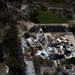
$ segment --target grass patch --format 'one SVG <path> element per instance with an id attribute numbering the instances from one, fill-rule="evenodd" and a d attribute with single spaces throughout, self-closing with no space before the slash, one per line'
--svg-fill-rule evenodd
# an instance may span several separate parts
<path id="1" fill-rule="evenodd" d="M 36 13 L 39 15 L 36 16 L 36 20 L 40 23 L 66 23 L 68 20 L 68 18 L 60 16 L 56 13 L 52 11 L 49 12 L 41 10 L 36 10 Z"/>

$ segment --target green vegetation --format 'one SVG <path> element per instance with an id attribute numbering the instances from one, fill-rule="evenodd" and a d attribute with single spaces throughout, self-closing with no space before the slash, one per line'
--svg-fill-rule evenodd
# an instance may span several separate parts
<path id="1" fill-rule="evenodd" d="M 25 75 L 25 66 L 26 66 L 23 61 L 22 51 L 20 47 L 21 43 L 20 45 L 20 41 L 17 35 L 18 35 L 17 24 L 16 26 L 17 22 L 17 18 L 16 20 L 13 16 L 18 17 L 15 15 L 14 14 L 18 13 L 14 10 L 16 9 L 10 9 L 10 11 L 7 7 L 7 1 L 8 3 L 11 2 L 13 3 L 14 2 L 13 6 L 15 7 L 13 8 L 17 8 L 18 4 L 20 1 L 21 0 L 0 0 L 0 7 L 1 5 L 0 12 L 0 29 L 3 29 L 1 30 L 3 31 L 0 30 L 0 40 L 3 41 L 2 46 L 5 53 L 5 57 L 3 61 L 9 68 L 9 74 L 7 75 L 20 75 L 24 74 Z"/>
<path id="2" fill-rule="evenodd" d="M 74 6 L 75 8 L 74 0 L 73 1 L 71 0 L 30 0 L 32 1 L 27 0 L 28 5 L 29 3 L 30 13 L 30 17 L 31 19 L 29 20 L 35 23 L 66 23 L 69 21 L 67 20 L 72 20 L 73 18 L 71 10 L 66 10 L 69 9 L 75 9 Z M 63 10 L 60 10 L 60 9 L 52 11 L 50 9 L 50 12 L 48 12 L 48 8 L 51 7 L 63 8 Z M 42 10 L 37 10 L 40 9 Z"/>
<path id="3" fill-rule="evenodd" d="M 70 60 L 63 59 L 65 60 L 61 60 L 61 65 L 66 67 L 66 69 L 71 69 L 72 67 L 71 63 L 70 65 Z"/>
<path id="4" fill-rule="evenodd" d="M 44 61 L 40 58 L 38 58 L 34 57 L 33 60 L 35 70 L 36 74 L 36 75 L 40 75 L 40 62 Z"/>
<path id="5" fill-rule="evenodd" d="M 22 62 L 23 58 L 22 60 L 22 52 L 20 48 L 20 45 L 17 35 L 16 25 L 11 25 L 13 24 L 8 23 L 5 28 L 4 30 L 3 43 L 3 47 L 6 54 L 7 52 L 8 57 L 6 61 L 5 62 L 7 66 L 8 66 L 10 70 L 9 75 L 21 75 L 22 71 L 23 60 Z"/>
<path id="6" fill-rule="evenodd" d="M 47 65 L 45 66 L 52 67 L 53 65 L 53 64 L 52 60 L 44 59 L 43 59 L 40 57 L 34 57 L 33 60 L 35 70 L 36 74 L 36 75 L 40 75 L 40 67 L 43 65 Z M 47 72 L 45 75 L 47 74 L 48 75 Z"/>
<path id="7" fill-rule="evenodd" d="M 1 29 L 0 31 L 0 42 L 1 40 Z"/>
<path id="8" fill-rule="evenodd" d="M 61 65 L 69 64 L 67 63 L 70 61 L 65 59 L 60 61 Z"/>
<path id="9" fill-rule="evenodd" d="M 70 64 L 66 64 L 66 69 L 71 69 L 72 67 L 72 65 Z"/>
<path id="10" fill-rule="evenodd" d="M 5 52 L 7 56 L 5 62 L 5 64 L 9 67 L 10 73 L 9 71 L 9 75 L 22 75 L 22 74 L 25 69 L 23 70 L 24 67 L 22 66 L 26 64 L 23 63 L 22 51 L 20 47 L 20 42 L 17 35 L 18 35 L 17 29 L 16 26 L 17 28 L 16 24 L 19 18 L 22 19 L 26 20 L 24 19 L 25 17 L 21 15 L 19 15 L 21 14 L 17 12 L 16 9 L 8 9 L 7 6 L 7 1 L 9 4 L 9 2 L 13 3 L 14 8 L 20 8 L 21 4 L 21 1 L 24 1 L 22 0 L 0 0 L 0 21 L 2 24 L 2 26 L 4 30 L 1 31 L 0 32 L 0 38 L 3 42 L 3 44 L 4 52 Z M 60 23 L 67 22 L 68 20 L 68 18 L 64 17 L 61 16 L 52 11 L 48 12 L 46 7 L 47 7 L 47 2 L 51 4 L 51 6 L 57 3 L 65 2 L 67 3 L 66 1 L 68 1 L 68 5 L 72 5 L 73 5 L 74 0 L 73 1 L 72 0 L 33 0 L 26 0 L 29 5 L 31 9 L 30 13 L 27 15 L 26 16 L 27 21 L 28 20 L 29 20 L 31 15 L 31 21 L 32 21 L 36 23 Z M 33 60 L 36 73 L 39 75 L 40 73 L 40 66 L 41 62 L 42 64 L 47 64 L 49 67 L 53 65 L 53 62 L 51 61 L 45 60 L 45 61 L 43 59 L 39 58 L 39 59 L 34 58 Z M 36 5 L 40 6 L 39 9 L 41 6 L 41 10 L 33 10 L 37 8 L 37 6 Z M 61 63 L 62 64 L 64 64 L 68 62 L 66 60 Z M 68 65 L 65 67 L 69 68 L 72 66 L 68 66 Z M 31 53 L 33 57 L 34 53 L 34 52 Z M 69 3 L 71 3 L 71 2 L 72 1 L 72 3 L 73 4 L 70 4 Z M 60 70 L 60 67 L 57 69 Z M 38 4 L 37 3 L 37 1 L 39 1 Z M 66 16 L 68 15 L 66 14 L 65 14 Z M 27 19 L 27 16 L 29 18 Z M 46 62 L 44 63 L 43 62 L 43 61 Z M 34 2 L 35 4 L 33 4 Z M 3 31 L 3 33 L 1 32 Z M 1 34 L 2 33 L 2 36 Z"/>
<path id="11" fill-rule="evenodd" d="M 37 10 L 36 13 L 38 14 L 36 18 L 36 20 L 40 23 L 65 23 L 69 20 L 65 17 L 63 17 L 59 15 L 52 11 L 49 12 L 41 10 Z"/>
<path id="12" fill-rule="evenodd" d="M 62 71 L 62 69 L 59 65 L 56 69 L 57 73 L 58 72 Z"/>

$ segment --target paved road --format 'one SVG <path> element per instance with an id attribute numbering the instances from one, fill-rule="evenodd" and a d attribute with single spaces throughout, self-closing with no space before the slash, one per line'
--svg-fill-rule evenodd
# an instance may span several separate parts
<path id="1" fill-rule="evenodd" d="M 35 75 L 35 71 L 33 63 L 33 61 L 29 61 L 25 59 L 27 58 L 24 56 L 24 61 L 27 66 L 26 70 L 27 69 L 26 71 L 27 75 Z M 24 37 L 20 37 L 21 41 L 22 53 L 25 54 L 25 47 L 27 47 L 26 42 Z M 24 33 L 21 29 L 21 35 L 25 34 Z M 31 26 L 29 25 L 28 25 L 29 27 Z"/>
<path id="2" fill-rule="evenodd" d="M 35 71 L 34 66 L 32 61 L 27 61 L 26 59 L 25 63 L 27 64 L 27 75 L 35 75 Z"/>

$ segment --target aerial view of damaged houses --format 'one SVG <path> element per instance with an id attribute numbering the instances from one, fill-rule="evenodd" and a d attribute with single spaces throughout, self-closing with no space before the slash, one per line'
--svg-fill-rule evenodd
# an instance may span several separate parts
<path id="1" fill-rule="evenodd" d="M 75 75 L 75 0 L 0 0 L 0 75 Z"/>

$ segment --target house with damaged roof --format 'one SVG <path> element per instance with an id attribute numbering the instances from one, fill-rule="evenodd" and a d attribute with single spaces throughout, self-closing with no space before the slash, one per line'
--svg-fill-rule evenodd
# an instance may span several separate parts
<path id="1" fill-rule="evenodd" d="M 42 25 L 36 25 L 31 28 L 27 33 L 24 34 L 26 35 L 24 35 L 29 45 L 32 49 L 34 53 L 34 56 L 39 56 L 43 59 L 48 59 L 49 61 L 49 59 L 53 61 L 55 64 L 56 67 L 58 62 L 60 65 L 60 62 L 58 60 L 65 58 L 65 59 L 69 59 L 73 57 L 75 57 L 75 52 L 74 54 L 75 48 L 75 41 L 73 40 L 75 40 L 73 35 L 72 32 L 69 31 L 68 26 L 69 25 L 63 24 L 56 24 L 52 25 L 54 24 L 50 25 L 52 24 L 48 25 L 50 24 L 45 25 L 41 24 Z"/>

